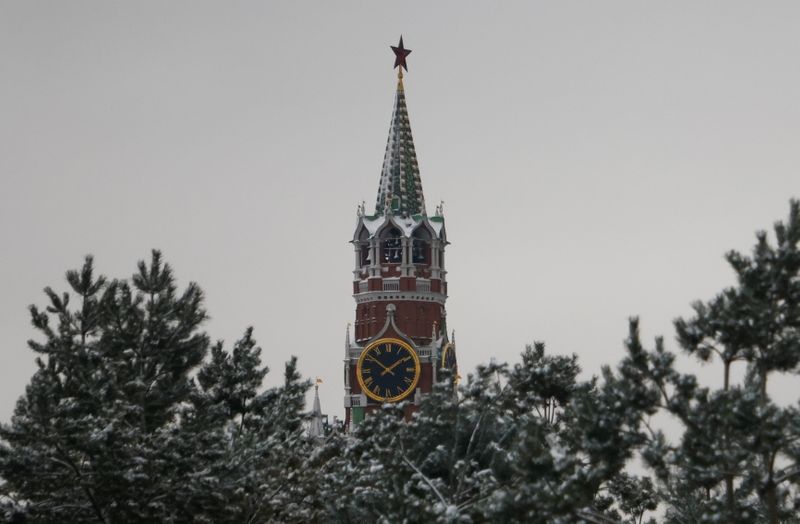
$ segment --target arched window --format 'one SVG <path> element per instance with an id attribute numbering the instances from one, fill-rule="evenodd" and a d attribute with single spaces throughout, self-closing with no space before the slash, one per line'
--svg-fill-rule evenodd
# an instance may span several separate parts
<path id="1" fill-rule="evenodd" d="M 430 236 L 427 230 L 420 228 L 414 232 L 412 240 L 412 263 L 417 264 L 430 264 Z"/>
<path id="2" fill-rule="evenodd" d="M 362 268 L 369 265 L 370 262 L 369 257 L 369 244 L 362 244 L 360 247 L 360 265 Z"/>
<path id="3" fill-rule="evenodd" d="M 362 268 L 370 264 L 370 255 L 369 234 L 365 227 L 361 232 L 359 236 L 358 244 L 359 248 L 359 257 L 360 265 Z"/>
<path id="4" fill-rule="evenodd" d="M 393 228 L 385 235 L 382 247 L 383 255 L 383 261 L 391 263 L 402 263 L 402 236 L 400 230 Z"/>

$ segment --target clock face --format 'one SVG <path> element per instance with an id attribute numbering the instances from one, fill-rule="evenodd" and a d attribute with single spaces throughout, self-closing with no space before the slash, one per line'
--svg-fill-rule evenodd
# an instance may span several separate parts
<path id="1" fill-rule="evenodd" d="M 442 357 L 441 364 L 442 368 L 446 368 L 452 371 L 454 375 L 454 379 L 457 384 L 460 377 L 457 372 L 457 362 L 456 358 L 455 347 L 452 343 L 447 343 L 444 347 L 442 351 Z"/>
<path id="2" fill-rule="evenodd" d="M 358 360 L 356 370 L 357 378 L 363 392 L 369 397 L 380 402 L 392 402 L 401 400 L 413 392 L 419 382 L 420 374 L 420 361 L 414 349 L 404 341 L 392 338 L 383 338 L 373 342 L 365 348 Z"/>

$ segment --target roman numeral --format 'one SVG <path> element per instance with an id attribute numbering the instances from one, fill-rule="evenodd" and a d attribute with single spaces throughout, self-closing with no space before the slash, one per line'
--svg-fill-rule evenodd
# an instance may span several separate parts
<path id="1" fill-rule="evenodd" d="M 387 353 L 391 353 L 392 352 L 392 348 L 391 344 L 386 344 L 385 348 L 386 348 Z"/>
<path id="2" fill-rule="evenodd" d="M 408 372 L 413 372 L 411 373 L 415 372 L 415 367 L 407 367 L 404 369 Z"/>
<path id="3" fill-rule="evenodd" d="M 412 384 L 412 379 L 408 377 L 404 377 L 404 382 L 409 385 Z"/>
<path id="4" fill-rule="evenodd" d="M 367 377 L 364 381 L 365 385 L 368 387 L 370 387 L 373 381 L 373 378 L 371 377 Z"/>
<path id="5" fill-rule="evenodd" d="M 371 368 L 362 368 L 362 373 L 366 375 L 371 374 L 372 370 Z M 370 379 L 371 381 L 371 378 Z"/>

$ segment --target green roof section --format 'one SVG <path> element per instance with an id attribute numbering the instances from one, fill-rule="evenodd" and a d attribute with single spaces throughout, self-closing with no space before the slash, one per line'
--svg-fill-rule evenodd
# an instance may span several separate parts
<path id="1" fill-rule="evenodd" d="M 388 213 L 405 216 L 418 215 L 426 215 L 425 205 L 419 169 L 410 124 L 403 85 L 401 76 L 398 82 L 383 165 L 381 173 L 380 183 L 376 203 L 375 213 L 380 215 Z"/>

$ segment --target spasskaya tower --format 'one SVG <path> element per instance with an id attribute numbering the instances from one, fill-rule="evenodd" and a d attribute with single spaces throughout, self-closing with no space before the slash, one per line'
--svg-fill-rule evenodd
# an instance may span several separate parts
<path id="1" fill-rule="evenodd" d="M 355 249 L 355 266 L 353 272 L 353 290 L 356 306 L 353 340 L 347 332 L 344 365 L 346 424 L 348 428 L 364 419 L 371 410 L 386 402 L 407 402 L 406 413 L 410 416 L 447 367 L 456 374 L 455 341 L 448 337 L 445 307 L 447 292 L 445 249 L 448 244 L 442 206 L 438 206 L 431 217 L 427 214 L 403 86 L 403 69 L 407 71 L 406 58 L 411 51 L 404 48 L 402 37 L 397 47 L 393 47 L 398 78 L 388 138 L 374 213 L 368 214 L 364 206 L 359 206 L 356 228 L 351 242 Z"/>

